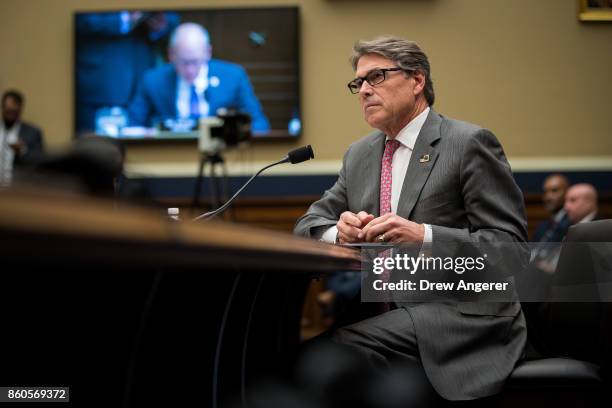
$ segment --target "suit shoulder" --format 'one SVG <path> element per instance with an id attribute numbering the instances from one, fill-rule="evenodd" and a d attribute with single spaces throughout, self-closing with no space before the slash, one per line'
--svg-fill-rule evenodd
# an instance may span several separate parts
<path id="1" fill-rule="evenodd" d="M 384 138 L 384 134 L 380 131 L 376 130 L 349 145 L 348 150 L 357 152 L 362 151 L 367 148 L 372 144 L 376 142 L 380 138 Z"/>
<path id="2" fill-rule="evenodd" d="M 453 133 L 455 135 L 465 137 L 471 137 L 479 132 L 485 130 L 481 126 L 471 123 L 459 120 L 446 117 L 443 117 L 442 127 L 445 131 Z"/>
<path id="3" fill-rule="evenodd" d="M 27 122 L 22 122 L 21 125 L 21 131 L 23 132 L 27 132 L 33 134 L 39 134 L 41 133 L 41 129 L 37 126 L 31 123 Z"/>
<path id="4" fill-rule="evenodd" d="M 144 72 L 143 77 L 144 82 L 150 82 L 157 83 L 170 80 L 175 73 L 174 67 L 170 64 L 165 64 L 158 67 L 151 68 Z"/>
<path id="5" fill-rule="evenodd" d="M 242 74 L 246 73 L 245 69 L 241 65 L 234 63 L 222 60 L 216 59 L 211 59 L 209 62 L 209 75 L 218 72 L 227 73 Z"/>
<path id="6" fill-rule="evenodd" d="M 471 142 L 475 139 L 484 140 L 489 140 L 497 142 L 497 139 L 493 132 L 481 126 L 471 123 L 446 117 L 443 117 L 442 128 L 441 130 L 443 135 L 447 135 L 452 140 L 456 143 L 462 144 Z"/>
<path id="7" fill-rule="evenodd" d="M 34 131 L 38 131 L 41 129 L 37 126 L 29 122 L 21 122 L 20 126 L 21 126 L 22 129 L 32 130 Z"/>

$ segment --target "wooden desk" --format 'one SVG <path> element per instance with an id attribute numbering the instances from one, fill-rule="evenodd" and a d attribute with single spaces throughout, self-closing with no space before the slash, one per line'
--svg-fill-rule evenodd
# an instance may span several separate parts
<path id="1" fill-rule="evenodd" d="M 312 275 L 354 267 L 357 257 L 352 251 L 279 233 L 212 222 L 199 224 L 170 222 L 163 214 L 149 209 L 117 207 L 112 203 L 75 195 L 27 190 L 0 193 L 0 266 L 0 306 L 4 328 L 1 342 L 4 356 L 0 368 L 0 384 L 35 386 L 42 385 L 70 386 L 72 405 L 95 406 L 222 406 L 221 402 L 234 397 L 246 402 L 245 391 L 257 376 L 282 374 L 298 345 L 301 308 L 306 287 Z"/>

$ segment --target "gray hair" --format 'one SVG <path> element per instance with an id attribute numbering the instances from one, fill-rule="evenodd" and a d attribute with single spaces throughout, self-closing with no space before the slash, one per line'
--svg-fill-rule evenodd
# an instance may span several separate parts
<path id="1" fill-rule="evenodd" d="M 425 77 L 424 95 L 429 105 L 432 106 L 435 100 L 435 95 L 430 70 L 430 65 L 427 56 L 421 48 L 415 42 L 392 36 L 386 36 L 382 37 L 378 37 L 372 40 L 362 40 L 355 43 L 350 61 L 354 71 L 356 70 L 359 59 L 366 54 L 377 54 L 391 60 L 396 63 L 398 67 L 409 73 L 420 71 Z"/>

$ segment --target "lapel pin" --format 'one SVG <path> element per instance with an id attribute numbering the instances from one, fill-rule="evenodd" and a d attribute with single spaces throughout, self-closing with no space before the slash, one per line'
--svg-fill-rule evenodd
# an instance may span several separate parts
<path id="1" fill-rule="evenodd" d="M 430 155 L 428 154 L 424 155 L 419 159 L 420 164 L 421 163 L 424 163 L 429 162 L 430 158 Z"/>

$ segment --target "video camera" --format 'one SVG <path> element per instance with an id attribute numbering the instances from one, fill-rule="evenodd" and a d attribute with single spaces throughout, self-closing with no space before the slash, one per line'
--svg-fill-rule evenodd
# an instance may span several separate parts
<path id="1" fill-rule="evenodd" d="M 217 116 L 201 118 L 199 122 L 199 140 L 198 147 L 200 152 L 211 154 L 215 154 L 228 148 L 250 140 L 252 135 L 251 130 L 251 120 L 250 116 L 235 109 L 225 109 L 217 111 Z"/>

